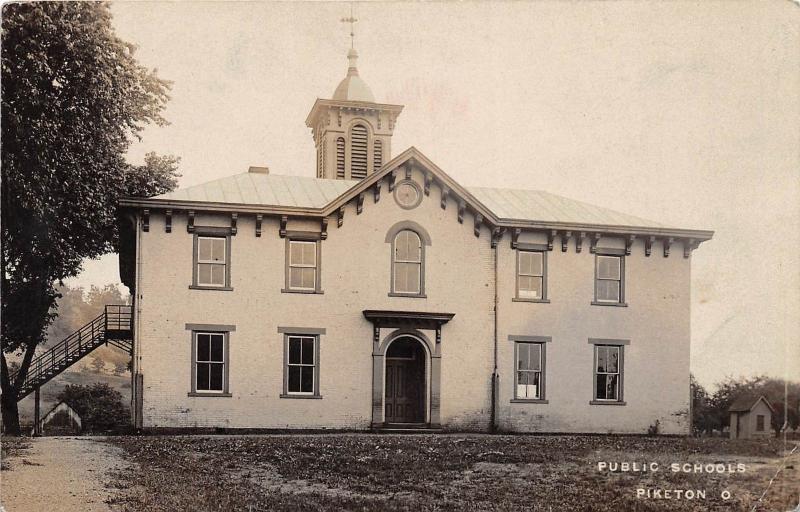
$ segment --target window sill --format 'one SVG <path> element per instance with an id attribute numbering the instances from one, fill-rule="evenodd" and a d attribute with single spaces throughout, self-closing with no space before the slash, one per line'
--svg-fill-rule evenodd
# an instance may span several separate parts
<path id="1" fill-rule="evenodd" d="M 280 290 L 282 291 L 280 292 L 285 293 L 306 294 L 324 294 L 324 291 L 319 290 L 303 290 L 289 289 L 285 288 Z"/>
<path id="2" fill-rule="evenodd" d="M 514 297 L 513 299 L 512 297 L 512 302 L 519 302 L 538 303 L 550 303 L 550 299 L 534 299 L 522 298 Z"/>
<path id="3" fill-rule="evenodd" d="M 320 395 L 313 395 L 291 394 L 287 394 L 283 393 L 285 394 L 279 394 L 280 398 L 295 399 L 321 399 L 324 398 Z"/>
<path id="4" fill-rule="evenodd" d="M 617 303 L 603 302 L 593 301 L 592 300 L 591 305 L 600 306 L 622 307 L 628 307 L 628 303 Z"/>
<path id="5" fill-rule="evenodd" d="M 602 400 L 591 400 L 593 401 L 589 401 L 590 405 L 600 405 L 621 406 L 625 406 L 627 402 L 621 401 L 614 401 L 610 400 L 606 401 Z"/>
<path id="6" fill-rule="evenodd" d="M 204 290 L 227 291 L 233 291 L 233 288 L 228 286 L 222 287 L 209 286 L 195 285 L 191 285 L 190 284 L 189 289 L 198 290 Z"/>
<path id="7" fill-rule="evenodd" d="M 548 400 L 544 399 L 524 399 L 517 398 L 510 400 L 510 403 L 519 403 L 540 404 L 548 404 L 549 402 Z"/>
<path id="8" fill-rule="evenodd" d="M 232 397 L 232 393 L 223 393 L 203 392 L 189 392 L 186 396 L 193 397 Z"/>
<path id="9" fill-rule="evenodd" d="M 398 297 L 419 298 L 426 298 L 428 297 L 424 294 L 402 293 L 393 292 L 391 292 L 387 295 L 390 297 Z"/>

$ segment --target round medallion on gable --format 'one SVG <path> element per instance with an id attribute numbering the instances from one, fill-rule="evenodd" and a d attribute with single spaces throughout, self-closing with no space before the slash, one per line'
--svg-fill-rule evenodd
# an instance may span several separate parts
<path id="1" fill-rule="evenodd" d="M 394 197 L 399 206 L 405 209 L 412 209 L 416 207 L 421 203 L 422 197 L 422 192 L 420 186 L 415 182 L 413 180 L 407 179 L 396 184 L 394 191 Z"/>

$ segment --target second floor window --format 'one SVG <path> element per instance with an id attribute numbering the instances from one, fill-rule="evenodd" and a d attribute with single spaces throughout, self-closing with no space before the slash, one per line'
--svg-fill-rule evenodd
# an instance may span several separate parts
<path id="1" fill-rule="evenodd" d="M 596 259 L 595 302 L 601 304 L 619 304 L 624 303 L 624 260 L 622 256 L 613 255 L 597 254 Z"/>
<path id="2" fill-rule="evenodd" d="M 288 254 L 288 289 L 295 291 L 299 291 L 314 292 L 318 290 L 319 277 L 318 274 L 318 241 L 294 240 L 290 240 Z"/>
<path id="3" fill-rule="evenodd" d="M 423 247 L 419 235 L 411 230 L 402 230 L 396 234 L 393 244 L 392 279 L 392 292 L 397 294 L 420 295 L 423 291 L 422 285 L 423 273 Z"/>
<path id="4" fill-rule="evenodd" d="M 227 247 L 228 241 L 227 237 L 197 236 L 196 245 L 195 263 L 196 267 L 195 272 L 195 285 L 201 287 L 215 287 L 222 288 L 228 285 L 227 281 L 228 277 L 227 260 L 229 255 Z"/>
<path id="5" fill-rule="evenodd" d="M 517 298 L 524 300 L 532 300 L 536 301 L 546 299 L 545 258 L 545 251 L 518 250 L 517 279 Z"/>

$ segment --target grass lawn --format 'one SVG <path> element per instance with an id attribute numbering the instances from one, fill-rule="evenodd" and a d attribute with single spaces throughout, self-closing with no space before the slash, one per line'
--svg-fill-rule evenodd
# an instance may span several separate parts
<path id="1" fill-rule="evenodd" d="M 197 437 L 193 436 L 108 438 L 108 442 L 119 445 L 138 467 L 119 474 L 115 485 L 121 492 L 117 503 L 123 510 L 174 511 L 373 510 L 453 511 L 475 510 L 610 511 L 714 510 L 727 511 L 789 511 L 800 502 L 800 451 L 791 456 L 761 502 L 757 501 L 783 463 L 780 441 L 734 441 L 714 439 L 589 436 L 396 435 L 350 434 Z M 672 462 L 714 464 L 745 464 L 744 472 L 676 473 L 669 470 Z M 637 498 L 637 489 L 705 490 L 706 498 Z M 659 463 L 659 471 L 615 473 L 598 470 L 598 462 Z M 726 500 L 720 495 L 727 490 L 732 496 Z"/>

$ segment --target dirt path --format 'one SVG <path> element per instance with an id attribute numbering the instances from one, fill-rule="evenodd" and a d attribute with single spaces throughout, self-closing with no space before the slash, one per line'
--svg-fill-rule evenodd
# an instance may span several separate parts
<path id="1" fill-rule="evenodd" d="M 97 438 L 77 437 L 44 437 L 31 440 L 31 447 L 8 461 L 12 469 L 0 473 L 0 511 L 11 512 L 37 512 L 49 510 L 55 511 L 106 512 L 111 510 L 106 501 L 111 492 L 105 487 L 110 478 L 109 472 L 127 467 L 128 463 L 122 459 L 119 449 L 107 443 L 98 442 Z"/>

